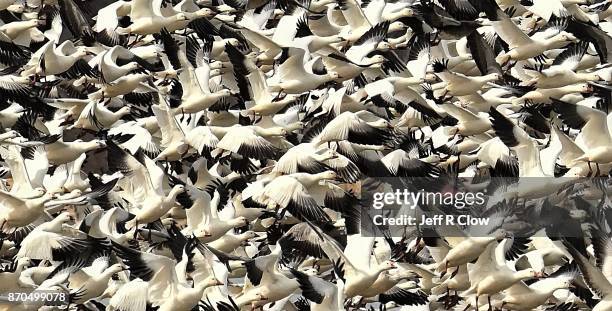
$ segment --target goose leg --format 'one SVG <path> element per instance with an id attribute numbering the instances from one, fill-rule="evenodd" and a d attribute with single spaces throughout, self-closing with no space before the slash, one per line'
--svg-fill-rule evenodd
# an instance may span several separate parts
<path id="1" fill-rule="evenodd" d="M 599 163 L 596 163 L 596 173 L 595 177 L 596 177 L 600 176 L 600 172 L 601 174 Z"/>
<path id="2" fill-rule="evenodd" d="M 445 277 L 443 276 L 447 273 L 448 265 L 448 260 L 447 262 L 446 260 L 445 265 L 444 271 L 441 272 L 440 277 L 440 278 Z"/>
<path id="3" fill-rule="evenodd" d="M 478 298 L 478 294 L 476 294 L 475 301 L 475 310 L 479 311 L 477 310 L 479 310 Z"/>
<path id="4" fill-rule="evenodd" d="M 136 221 L 135 224 L 135 228 L 133 238 L 134 239 L 136 240 L 137 239 L 138 229 L 138 221 Z"/>
<path id="5" fill-rule="evenodd" d="M 490 295 L 487 295 L 488 305 L 488 310 L 490 311 L 494 310 L 492 308 L 491 299 Z"/>
<path id="6" fill-rule="evenodd" d="M 445 309 L 449 309 L 448 308 L 450 304 L 449 300 L 450 296 L 450 291 L 448 287 L 446 289 L 446 296 L 444 300 L 444 305 Z"/>

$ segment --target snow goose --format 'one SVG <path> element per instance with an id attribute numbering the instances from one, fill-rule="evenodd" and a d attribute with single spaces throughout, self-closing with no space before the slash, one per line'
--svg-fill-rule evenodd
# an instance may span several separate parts
<path id="1" fill-rule="evenodd" d="M 45 175 L 44 171 L 48 170 L 49 164 L 44 151 L 40 146 L 34 149 L 30 159 L 24 158 L 17 146 L 8 146 L 4 147 L 0 147 L 0 154 L 10 169 L 12 178 L 13 179 L 10 193 L 19 198 L 25 198 L 37 196 L 42 186 L 44 189 L 44 179 Z"/>
<path id="2" fill-rule="evenodd" d="M 354 42 L 371 28 L 371 23 L 364 14 L 361 7 L 357 1 L 350 0 L 343 2 L 340 8 L 343 16 L 347 23 L 340 32 L 341 36 L 345 38 L 350 42 Z"/>
<path id="3" fill-rule="evenodd" d="M 269 87 L 272 92 L 279 92 L 283 91 L 290 94 L 295 94 L 302 93 L 336 79 L 340 76 L 338 73 L 332 71 L 321 75 L 309 72 L 304 66 L 303 62 L 305 51 L 299 48 L 283 48 L 283 54 L 287 53 L 286 59 L 279 68 L 280 80 L 278 84 L 270 85 Z"/>
<path id="4" fill-rule="evenodd" d="M 92 69 L 83 58 L 89 53 L 85 47 L 75 47 L 70 41 L 66 41 L 56 47 L 56 41 L 49 41 L 36 52 L 30 63 L 35 73 L 40 76 L 57 75 L 69 78 L 77 78 L 82 75 L 93 76 Z"/>
<path id="5" fill-rule="evenodd" d="M 0 32 L 7 36 L 9 38 L 15 43 L 20 45 L 27 46 L 33 41 L 35 42 L 39 42 L 44 40 L 44 36 L 37 28 L 40 24 L 39 20 L 33 19 L 27 20 L 23 20 L 13 21 L 0 26 Z"/>
<path id="6" fill-rule="evenodd" d="M 96 100 L 91 100 L 87 106 L 83 110 L 74 124 L 74 128 L 78 128 L 95 131 L 110 128 L 115 123 L 125 116 L 129 114 L 131 110 L 130 106 L 125 106 L 114 112 L 108 109 L 104 104 L 110 102 L 107 100 L 98 101 Z"/>
<path id="7" fill-rule="evenodd" d="M 279 112 L 290 104 L 295 102 L 295 96 L 287 96 L 281 99 L 273 97 L 268 88 L 267 82 L 263 73 L 256 67 L 254 63 L 247 58 L 234 47 L 228 44 L 226 51 L 233 67 L 235 76 L 242 98 L 246 100 L 252 99 L 255 104 L 246 111 L 257 116 L 262 116 L 274 114 Z"/>
<path id="8" fill-rule="evenodd" d="M 147 92 L 145 91 L 153 92 L 157 89 L 144 82 L 150 82 L 152 78 L 149 74 L 143 73 L 137 73 L 135 74 L 130 74 L 120 77 L 111 84 L 103 84 L 99 90 L 93 93 L 89 94 L 89 98 L 92 99 L 111 98 L 116 97 L 130 93 L 134 91 Z"/>
<path id="9" fill-rule="evenodd" d="M 561 53 L 556 57 L 551 67 L 541 70 L 527 71 L 528 76 L 533 73 L 533 77 L 534 78 L 524 83 L 527 85 L 533 85 L 539 88 L 554 88 L 589 81 L 603 80 L 597 73 L 589 73 L 575 72 L 576 69 L 580 61 L 586 52 L 588 45 L 582 42 L 580 43 L 574 43 L 569 46 Z"/>
<path id="10" fill-rule="evenodd" d="M 151 108 L 158 122 L 162 137 L 160 144 L 163 149 L 154 160 L 160 160 L 173 161 L 180 160 L 189 150 L 189 146 L 185 141 L 185 134 L 182 127 L 166 103 L 162 102 L 160 105 L 152 106 Z"/>
<path id="11" fill-rule="evenodd" d="M 180 310 L 190 310 L 197 305 L 203 294 L 205 289 L 211 286 L 219 285 L 219 281 L 213 278 L 208 282 L 199 282 L 192 287 L 185 282 L 185 270 L 177 265 L 176 261 L 167 257 L 139 251 L 117 244 L 113 244 L 113 248 L 121 259 L 125 265 L 129 267 L 131 273 L 132 273 L 148 284 L 141 284 L 146 290 L 140 293 L 147 293 L 143 296 L 133 297 L 130 299 L 125 296 L 115 303 L 122 305 L 146 305 L 146 301 L 150 301 L 152 305 L 159 307 L 159 311 Z"/>
<path id="12" fill-rule="evenodd" d="M 448 64 L 446 60 L 435 60 L 433 64 L 433 68 L 435 75 L 439 77 L 445 84 L 444 89 L 443 96 L 449 95 L 452 96 L 463 96 L 472 94 L 482 89 L 487 83 L 499 80 L 502 76 L 498 73 L 492 73 L 484 76 L 470 77 L 458 73 L 454 73 L 448 70 L 447 65 Z"/>
<path id="13" fill-rule="evenodd" d="M 540 278 L 544 276 L 543 272 L 532 269 L 528 269 L 519 271 L 514 271 L 506 265 L 506 250 L 508 243 L 512 243 L 508 238 L 500 243 L 490 243 L 473 266 L 468 265 L 471 288 L 461 294 L 464 295 L 470 295 L 475 292 L 475 306 L 479 306 L 478 301 L 481 296 L 487 295 L 490 306 L 491 296 L 508 288 L 518 282 L 531 278 Z"/>
<path id="14" fill-rule="evenodd" d="M 150 159 L 137 151 L 136 158 L 117 146 L 114 142 L 109 142 L 109 147 L 108 152 L 114 156 L 108 158 L 108 162 L 109 168 L 114 171 L 120 171 L 125 175 L 132 176 L 130 183 L 134 189 L 134 198 L 140 209 L 135 213 L 136 217 L 129 221 L 128 226 L 136 226 L 140 223 L 149 223 L 157 220 L 169 211 L 175 204 L 176 197 L 184 191 L 184 186 L 179 184 L 174 186 L 171 190 L 168 195 L 165 195 L 162 184 L 164 175 L 160 168 Z"/>
<path id="15" fill-rule="evenodd" d="M 511 60 L 523 60 L 538 56 L 550 49 L 562 47 L 571 41 L 570 36 L 566 33 L 560 32 L 557 27 L 564 25 L 554 25 L 546 31 L 538 32 L 534 36 L 530 37 L 521 30 L 504 11 L 503 12 L 494 1 L 486 1 L 482 4 L 486 7 L 485 11 L 489 19 L 493 23 L 493 28 L 502 40 L 508 44 L 510 51 L 498 56 L 498 62 L 504 64 Z"/>
<path id="16" fill-rule="evenodd" d="M 64 224 L 73 218 L 67 213 L 63 213 L 50 221 L 42 224 L 38 226 L 22 240 L 21 247 L 16 255 L 18 258 L 27 257 L 32 259 L 55 260 L 65 260 L 75 254 L 92 254 L 93 251 L 94 256 L 101 256 L 109 247 L 108 242 L 105 238 L 99 239 L 88 236 L 84 239 L 63 235 L 62 230 Z"/>
<path id="17" fill-rule="evenodd" d="M 319 173 L 328 168 L 332 169 L 342 178 L 351 183 L 356 182 L 360 173 L 359 169 L 352 161 L 330 149 L 324 148 L 317 148 L 311 143 L 302 143 L 293 147 L 280 157 L 271 172 L 276 172 L 284 174 L 291 174 L 300 172 L 313 173 Z"/>
<path id="18" fill-rule="evenodd" d="M 279 267 L 279 262 L 282 250 L 280 245 L 276 245 L 269 255 L 260 256 L 250 261 L 245 262 L 245 266 L 247 270 L 247 278 L 251 285 L 250 287 L 246 287 L 240 296 L 236 300 L 237 306 L 243 306 L 250 303 L 252 308 L 260 307 L 271 302 L 278 301 L 293 293 L 299 288 L 299 284 L 296 280 L 285 275 Z"/>
<path id="19" fill-rule="evenodd" d="M 600 248 L 609 246 L 608 238 L 600 236 L 595 237 L 594 246 L 597 245 L 598 249 L 597 260 L 598 266 L 593 265 L 584 255 L 577 251 L 575 247 L 566 241 L 564 244 L 574 260 L 580 269 L 583 278 L 589 287 L 601 300 L 594 306 L 592 310 L 606 310 L 612 307 L 612 302 L 610 299 L 610 295 L 612 288 L 609 276 L 604 273 L 609 273 L 607 264 L 609 259 L 602 257 L 610 252 L 606 249 Z"/>
<path id="20" fill-rule="evenodd" d="M 44 144 L 49 163 L 53 165 L 60 165 L 75 161 L 77 159 L 84 153 L 94 150 L 106 147 L 106 143 L 102 140 L 82 141 L 78 140 L 70 142 L 61 141 L 58 136 L 51 136 L 49 140 Z"/>
<path id="21" fill-rule="evenodd" d="M 582 97 L 573 93 L 590 93 L 594 90 L 589 84 L 585 83 L 579 83 L 577 84 L 572 84 L 556 88 L 545 89 L 539 88 L 530 90 L 524 93 L 522 93 L 520 97 L 514 98 L 511 101 L 513 105 L 521 105 L 528 101 L 541 103 L 546 104 L 552 103 L 551 98 L 562 99 L 567 99 L 572 98 L 582 99 Z"/>
<path id="22" fill-rule="evenodd" d="M 139 148 L 148 156 L 153 158 L 160 154 L 160 148 L 153 142 L 153 138 L 150 132 L 142 126 L 136 121 L 130 121 L 120 124 L 115 124 L 108 132 L 108 137 L 116 141 L 118 141 L 112 137 L 124 137 L 127 135 L 134 135 L 129 139 L 119 144 L 127 150 L 132 154 L 135 154 Z M 155 120 L 158 120 L 154 117 Z"/>
<path id="23" fill-rule="evenodd" d="M 485 118 L 480 115 L 480 113 L 476 114 L 442 98 L 434 99 L 435 103 L 450 116 L 457 120 L 457 124 L 449 128 L 444 131 L 450 135 L 454 135 L 458 134 L 464 136 L 471 136 L 481 134 L 491 129 L 491 123 Z M 429 100 L 433 97 L 432 91 L 426 90 Z"/>
<path id="24" fill-rule="evenodd" d="M 363 144 L 378 144 L 383 143 L 390 138 L 390 132 L 391 124 L 386 120 L 378 117 L 367 111 L 361 111 L 354 113 L 346 111 L 339 115 L 326 125 L 325 127 L 316 138 L 317 145 L 338 141 L 347 140 L 354 143 Z"/>
<path id="25" fill-rule="evenodd" d="M 489 245 L 508 236 L 508 233 L 502 229 L 499 229 L 486 235 L 476 232 L 475 236 L 470 236 L 470 232 L 465 232 L 455 225 L 444 225 L 435 229 L 442 236 L 446 236 L 451 232 L 452 238 L 446 238 L 451 248 L 446 255 L 443 260 L 437 263 L 436 271 L 446 273 L 449 267 L 457 267 L 472 261 L 479 257 Z M 474 228 L 474 230 L 490 230 L 495 228 Z"/>
<path id="26" fill-rule="evenodd" d="M 31 285 L 21 281 L 21 274 L 31 263 L 30 259 L 26 257 L 22 257 L 13 261 L 8 265 L 4 266 L 0 272 L 0 279 L 2 282 L 0 286 L 0 289 L 4 291 L 17 290 L 23 287 L 30 287 Z"/>
<path id="27" fill-rule="evenodd" d="M 246 231 L 239 234 L 235 234 L 228 232 L 224 235 L 218 239 L 209 243 L 211 247 L 225 253 L 230 253 L 240 246 L 259 236 L 253 231 Z"/>
<path id="28" fill-rule="evenodd" d="M 313 226 L 312 228 L 316 233 L 318 237 L 318 242 L 325 253 L 333 260 L 343 263 L 343 268 L 339 275 L 344 275 L 345 280 L 344 285 L 344 294 L 349 298 L 359 295 L 366 291 L 378 278 L 381 273 L 395 268 L 395 263 L 389 260 L 372 267 L 371 258 L 371 252 L 374 242 L 374 237 L 363 237 L 359 234 L 351 235 L 344 251 L 342 250 L 335 240 L 330 237 L 319 229 Z M 359 253 L 361 256 L 354 256 Z"/>
<path id="29" fill-rule="evenodd" d="M 557 112 L 564 123 L 571 127 L 576 129 L 580 128 L 581 132 L 582 140 L 587 149 L 583 155 L 574 160 L 577 162 L 594 162 L 598 164 L 604 164 L 612 162 L 612 139 L 607 128 L 607 115 L 601 111 L 591 108 L 572 104 L 556 99 L 551 99 L 553 102 L 553 109 Z"/>
<path id="30" fill-rule="evenodd" d="M 231 95 L 230 89 L 222 89 L 216 92 L 211 92 L 208 83 L 208 76 L 197 77 L 194 68 L 190 67 L 186 67 L 179 75 L 180 80 L 183 88 L 183 95 L 181 99 L 181 104 L 172 110 L 176 113 L 195 113 L 211 107 L 212 105 L 225 98 Z M 199 80 L 203 78 L 203 82 Z"/>
<path id="31" fill-rule="evenodd" d="M 53 194 L 47 193 L 40 187 L 37 192 L 38 195 L 25 199 L 21 199 L 14 196 L 9 193 L 0 190 L 0 197 L 2 200 L 2 205 L 1 209 L 2 213 L 0 216 L 2 224 L 0 227 L 3 232 L 9 232 L 19 227 L 25 226 L 35 221 L 44 214 L 44 203 L 49 201 L 53 198 Z"/>
<path id="32" fill-rule="evenodd" d="M 155 68 L 151 64 L 142 58 L 136 55 L 129 50 L 121 46 L 116 46 L 104 52 L 100 60 L 99 67 L 102 80 L 106 83 L 112 83 L 119 78 L 126 75 L 131 72 L 142 68 L 144 69 L 151 70 Z"/>
<path id="33" fill-rule="evenodd" d="M 268 129 L 257 126 L 235 126 L 230 128 L 226 128 L 224 136 L 218 142 L 216 150 L 213 151 L 213 155 L 225 157 L 232 154 L 236 154 L 241 157 L 246 158 L 263 160 L 276 158 L 281 150 L 267 139 L 274 137 L 279 137 L 287 135 L 287 131 L 281 127 L 276 127 Z"/>
<path id="34" fill-rule="evenodd" d="M 309 300 L 313 302 L 311 306 L 313 311 L 317 311 L 337 309 L 344 309 L 343 280 L 338 277 L 337 284 L 330 283 L 316 276 L 308 275 L 300 271 L 294 270 L 290 271 L 294 275 L 298 282 L 303 295 Z M 339 271 L 342 267 L 335 267 L 333 268 Z"/>
<path id="35" fill-rule="evenodd" d="M 543 166 L 553 166 L 560 151 L 550 150 L 545 150 L 548 152 L 541 153 L 537 141 L 529 136 L 525 131 L 513 123 L 492 107 L 490 113 L 493 127 L 496 133 L 506 146 L 515 152 L 518 160 L 518 168 L 519 176 L 532 177 L 544 177 L 549 176 L 544 171 Z M 530 183 L 519 183 L 505 194 L 507 196 L 515 196 L 527 198 L 540 197 L 552 194 L 572 182 L 572 177 L 560 180 L 552 179 L 537 185 Z M 546 162 L 542 160 L 544 156 L 551 156 L 554 160 Z M 555 168 L 550 168 L 546 170 L 552 172 Z"/>
<path id="36" fill-rule="evenodd" d="M 116 28 L 116 32 L 120 34 L 129 34 L 133 33 L 141 35 L 147 35 L 160 32 L 164 28 L 172 28 L 176 24 L 188 20 L 187 14 L 181 12 L 168 16 L 162 16 L 158 6 L 162 4 L 160 2 L 152 1 L 139 1 L 132 3 L 129 16 L 133 23 L 127 27 L 120 27 Z"/>
<path id="37" fill-rule="evenodd" d="M 185 192 L 177 198 L 183 207 L 187 209 L 187 225 L 186 232 L 191 231 L 195 237 L 204 242 L 212 242 L 222 237 L 230 230 L 247 224 L 247 219 L 240 216 L 235 218 L 225 219 L 219 216 L 219 209 L 225 207 L 221 205 L 228 203 L 222 201 L 221 196 L 217 191 L 214 191 L 212 197 L 210 193 L 188 184 L 184 184 Z M 172 183 L 183 184 L 183 181 L 171 177 Z"/>
<path id="38" fill-rule="evenodd" d="M 69 287 L 74 297 L 74 301 L 79 304 L 98 297 L 102 295 L 105 291 L 113 274 L 126 270 L 122 264 L 114 264 L 109 266 L 109 257 L 100 257 L 95 259 L 91 265 L 71 273 L 68 279 L 69 283 Z"/>
<path id="39" fill-rule="evenodd" d="M 532 309 L 544 303 L 552 297 L 555 292 L 560 289 L 566 289 L 570 287 L 575 276 L 576 272 L 574 271 L 567 272 L 560 268 L 560 273 L 551 274 L 549 276 L 527 286 L 523 281 L 519 281 L 507 289 L 499 307 L 503 308 L 505 307 L 513 309 Z"/>
<path id="40" fill-rule="evenodd" d="M 254 187 L 243 192 L 243 201 L 250 198 L 261 204 L 266 205 L 268 209 L 284 209 L 299 219 L 308 219 L 312 221 L 324 220 L 329 218 L 308 190 L 320 182 L 327 180 L 331 180 L 336 178 L 336 174 L 331 171 L 326 171 L 318 174 L 295 174 L 277 177 L 265 184 L 263 184 L 261 189 Z"/>

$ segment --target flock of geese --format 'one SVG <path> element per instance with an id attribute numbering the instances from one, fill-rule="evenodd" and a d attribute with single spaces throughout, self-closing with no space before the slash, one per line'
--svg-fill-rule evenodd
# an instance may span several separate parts
<path id="1" fill-rule="evenodd" d="M 319 310 L 612 310 L 612 111 L 612 65 L 612 8 L 609 0 L 166 0 L 0 0 L 0 310 L 77 310 L 158 311 Z M 479 207 L 421 203 L 413 212 L 423 216 L 462 215 L 492 219 L 484 229 L 447 223 L 435 226 L 374 227 L 368 197 L 389 185 L 384 180 L 394 180 L 410 191 L 479 191 L 487 194 L 487 203 Z M 26 299 L 34 294 L 62 293 L 62 302 Z"/>

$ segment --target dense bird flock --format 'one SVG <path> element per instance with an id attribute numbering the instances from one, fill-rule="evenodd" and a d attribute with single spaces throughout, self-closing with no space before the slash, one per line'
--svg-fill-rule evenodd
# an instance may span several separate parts
<path id="1" fill-rule="evenodd" d="M 612 310 L 611 170 L 612 166 L 611 106 L 612 9 L 610 0 L 182 0 L 0 0 L 0 156 L 3 164 L 0 170 L 0 310 L 91 310 L 207 310 Z M 447 223 L 435 226 L 402 225 L 401 235 L 387 226 L 374 226 L 368 196 L 391 178 L 412 191 L 480 190 L 487 195 L 486 203 L 478 207 L 423 203 L 414 210 L 426 216 L 459 215 L 495 219 L 482 229 Z"/>

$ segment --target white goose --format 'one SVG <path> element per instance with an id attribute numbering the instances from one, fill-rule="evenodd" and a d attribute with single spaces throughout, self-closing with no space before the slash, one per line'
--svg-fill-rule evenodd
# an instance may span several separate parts
<path id="1" fill-rule="evenodd" d="M 160 10 L 161 2 L 157 1 L 137 0 L 132 3 L 130 13 L 129 15 L 132 20 L 132 24 L 126 28 L 120 27 L 116 28 L 117 33 L 122 34 L 129 34 L 133 33 L 141 35 L 147 35 L 160 32 L 164 28 L 172 28 L 174 25 L 188 20 L 187 15 L 181 12 L 168 16 L 162 16 Z"/>
<path id="2" fill-rule="evenodd" d="M 319 238 L 317 242 L 325 253 L 330 258 L 335 261 L 344 263 L 344 295 L 348 298 L 360 295 L 368 290 L 376 281 L 381 273 L 395 268 L 395 264 L 391 261 L 385 261 L 373 267 L 371 257 L 374 241 L 374 237 L 363 237 L 359 234 L 351 235 L 347 237 L 348 239 L 346 248 L 342 250 L 335 240 L 330 237 L 319 229 L 313 226 L 312 228 L 316 233 Z"/>
<path id="3" fill-rule="evenodd" d="M 0 228 L 2 232 L 10 232 L 19 227 L 22 227 L 30 224 L 36 220 L 44 214 L 44 204 L 53 198 L 53 194 L 45 192 L 43 188 L 38 188 L 35 195 L 29 198 L 20 199 L 8 193 L 0 190 L 0 199 L 2 203 L 0 210 Z"/>
<path id="4" fill-rule="evenodd" d="M 110 101 L 104 101 L 99 102 L 95 100 L 91 100 L 87 106 L 83 110 L 74 124 L 74 127 L 89 130 L 96 131 L 109 128 L 123 117 L 129 114 L 132 109 L 128 106 L 124 106 L 115 112 L 113 112 L 104 105 Z"/>
<path id="5" fill-rule="evenodd" d="M 571 35 L 566 33 L 557 31 L 554 27 L 546 31 L 537 33 L 532 37 L 528 36 L 504 13 L 494 1 L 487 1 L 488 7 L 486 11 L 488 18 L 492 21 L 493 29 L 499 36 L 503 40 L 508 44 L 510 51 L 502 54 L 497 57 L 498 63 L 504 64 L 511 60 L 523 60 L 540 55 L 550 49 L 558 48 L 562 47 L 571 41 Z"/>
<path id="6" fill-rule="evenodd" d="M 109 147 L 108 152 L 113 155 L 109 160 L 109 168 L 120 171 L 125 175 L 131 176 L 127 184 L 131 189 L 132 195 L 134 202 L 140 209 L 134 212 L 136 216 L 127 223 L 128 227 L 137 227 L 138 224 L 149 223 L 157 220 L 169 211 L 175 204 L 176 197 L 184 191 L 184 186 L 179 184 L 174 186 L 167 195 L 164 193 L 163 186 L 164 173 L 152 160 L 140 153 L 142 163 L 136 158 L 125 151 L 112 142 L 109 142 Z"/>
<path id="7" fill-rule="evenodd" d="M 315 311 L 336 310 L 336 309 L 340 310 L 344 308 L 344 299 L 345 301 L 343 286 L 344 286 L 343 281 L 338 276 L 336 284 L 331 283 L 316 276 L 308 275 L 303 272 L 292 270 L 291 271 L 300 285 L 300 289 L 302 290 L 302 294 L 308 299 L 314 303 L 311 306 L 311 310 Z"/>
<path id="8" fill-rule="evenodd" d="M 122 295 L 114 303 L 126 306 L 138 306 L 145 305 L 148 300 L 161 311 L 168 311 L 173 310 L 188 311 L 198 304 L 206 288 L 220 284 L 219 280 L 212 278 L 205 282 L 198 282 L 192 287 L 186 282 L 185 267 L 179 264 L 174 260 L 167 257 L 138 251 L 117 244 L 113 244 L 114 248 L 125 265 L 128 266 L 131 272 L 147 282 L 147 285 L 140 283 L 141 286 L 133 287 L 145 289 L 141 293 L 146 294 L 130 298 Z"/>
<path id="9" fill-rule="evenodd" d="M 572 44 L 556 57 L 551 67 L 544 69 L 540 71 L 536 70 L 526 71 L 526 75 L 531 75 L 534 77 L 530 80 L 525 82 L 526 85 L 533 85 L 539 88 L 553 88 L 590 81 L 597 81 L 602 79 L 597 72 L 590 73 L 588 72 L 575 72 L 588 47 L 588 44 L 582 43 Z"/>
<path id="10" fill-rule="evenodd" d="M 41 76 L 54 75 L 63 75 L 67 77 L 75 78 L 82 74 L 91 75 L 91 67 L 82 59 L 89 53 L 85 47 L 76 47 L 69 41 L 65 41 L 56 47 L 56 41 L 49 41 L 35 53 L 29 65 L 31 65 L 34 73 Z M 29 73 L 31 71 L 25 71 Z"/>
<path id="11" fill-rule="evenodd" d="M 95 259 L 91 265 L 82 269 L 70 273 L 68 280 L 69 284 L 69 288 L 72 292 L 76 303 L 82 303 L 100 296 L 105 292 L 113 274 L 126 270 L 122 264 L 114 264 L 109 266 L 109 257 L 100 257 Z"/>
<path id="12" fill-rule="evenodd" d="M 335 72 L 330 72 L 320 75 L 309 72 L 304 66 L 303 59 L 304 59 L 305 51 L 298 48 L 288 48 L 287 52 L 290 56 L 283 63 L 279 68 L 280 80 L 278 84 L 270 85 L 269 87 L 272 92 L 279 92 L 283 91 L 290 94 L 299 94 L 318 87 L 323 84 L 336 79 L 339 78 L 339 74 Z"/>
<path id="13" fill-rule="evenodd" d="M 475 294 L 475 305 L 479 307 L 478 299 L 485 294 L 491 302 L 491 296 L 503 291 L 516 283 L 526 279 L 544 277 L 543 272 L 532 269 L 533 268 L 517 271 L 513 270 L 507 266 L 505 257 L 506 249 L 510 246 L 506 243 L 513 243 L 508 238 L 500 243 L 490 243 L 478 259 L 474 265 L 468 264 L 468 270 L 470 282 L 472 285 L 468 290 L 462 293 L 463 296 Z"/>
<path id="14" fill-rule="evenodd" d="M 610 136 L 607 124 L 607 115 L 602 111 L 587 107 L 572 104 L 559 100 L 553 99 L 553 109 L 558 113 L 560 118 L 568 125 L 573 128 L 581 129 L 582 142 L 584 143 L 586 151 L 583 155 L 574 160 L 576 162 L 594 162 L 598 164 L 606 164 L 612 162 L 612 137 Z"/>

